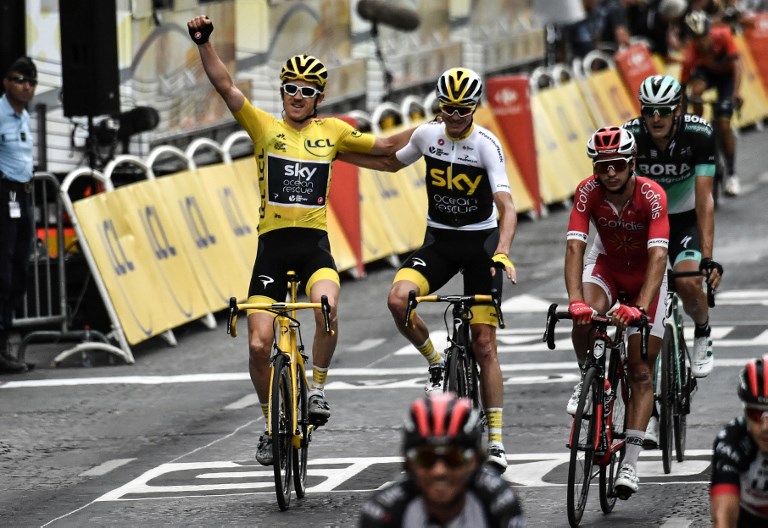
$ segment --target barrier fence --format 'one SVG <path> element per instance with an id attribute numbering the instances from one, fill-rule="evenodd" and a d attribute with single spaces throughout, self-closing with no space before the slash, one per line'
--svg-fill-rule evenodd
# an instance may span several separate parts
<path id="1" fill-rule="evenodd" d="M 173 328 L 198 319 L 211 329 L 216 327 L 212 314 L 226 307 L 230 297 L 245 297 L 257 246 L 259 195 L 257 161 L 252 157 L 232 160 L 233 145 L 250 140 L 245 132 L 235 132 L 220 145 L 208 139 L 195 140 L 184 152 L 174 147 L 158 147 L 144 160 L 129 156 L 117 157 L 102 173 L 80 168 L 66 176 L 59 192 L 112 325 L 111 339 L 118 343 L 118 355 L 132 364 L 131 345 L 158 335 L 174 346 Z M 474 119 L 497 135 L 507 162 L 508 178 L 518 212 L 538 216 L 554 203 L 568 202 L 578 182 L 592 171 L 584 150 L 588 137 L 601 125 L 620 125 L 637 115 L 636 95 L 630 90 L 645 73 L 658 71 L 659 62 L 647 53 L 633 48 L 616 59 L 594 56 L 573 71 L 561 64 L 548 73 L 552 85 L 542 88 L 523 75 L 487 79 L 488 106 L 479 108 Z M 382 173 L 336 162 L 328 209 L 329 238 L 339 269 L 362 277 L 367 263 L 387 258 L 395 266 L 399 256 L 420 246 L 427 219 L 423 160 L 394 174 Z M 768 114 L 768 100 L 758 69 L 743 38 L 739 44 L 745 57 L 744 108 L 739 124 L 760 123 Z M 74 182 L 83 177 L 97 180 L 106 191 L 73 202 L 68 195 Z M 119 164 L 129 164 L 145 176 L 141 181 L 116 188 L 110 175 Z M 156 179 L 152 166 L 167 155 L 177 158 L 186 169 Z M 66 331 L 66 315 L 60 297 L 54 297 L 59 310 L 56 321 Z M 400 121 L 413 127 L 429 119 L 415 113 Z M 203 151 L 221 160 L 205 165 L 197 165 Z M 592 73 L 591 60 L 605 59 L 609 67 Z M 33 325 L 35 316 L 28 315 L 21 319 Z M 379 130 L 380 123 L 371 122 L 372 129 Z M 356 123 L 354 114 L 344 119 Z M 397 133 L 397 127 L 383 133 Z M 42 282 L 56 280 L 52 275 Z"/>

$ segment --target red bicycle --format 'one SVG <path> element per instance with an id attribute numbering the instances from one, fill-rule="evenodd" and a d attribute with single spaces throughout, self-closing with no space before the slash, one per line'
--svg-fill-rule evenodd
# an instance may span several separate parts
<path id="1" fill-rule="evenodd" d="M 595 477 L 599 478 L 600 504 L 603 513 L 611 513 L 618 496 L 614 489 L 615 476 L 624 454 L 625 442 L 626 408 L 630 395 L 626 374 L 626 348 L 623 330 L 617 329 L 613 338 L 608 335 L 608 328 L 614 325 L 610 316 L 594 315 L 592 321 L 592 343 L 587 356 L 581 394 L 567 444 L 570 454 L 567 490 L 567 511 L 569 524 L 574 527 L 579 525 L 587 502 L 590 483 Z M 569 311 L 557 311 L 557 304 L 551 304 L 548 311 L 546 329 L 543 339 L 551 350 L 555 349 L 554 328 L 560 319 L 572 319 Z M 644 317 L 632 326 L 642 328 L 641 357 L 647 357 L 647 343 L 649 331 L 648 319 Z"/>

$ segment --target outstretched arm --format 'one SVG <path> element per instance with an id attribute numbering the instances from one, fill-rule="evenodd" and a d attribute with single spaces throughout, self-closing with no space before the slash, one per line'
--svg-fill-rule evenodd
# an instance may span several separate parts
<path id="1" fill-rule="evenodd" d="M 395 172 L 408 165 L 398 160 L 395 154 L 399 150 L 408 144 L 415 128 L 411 128 L 388 137 L 377 137 L 373 147 L 368 153 L 346 152 L 338 152 L 337 159 L 362 167 L 380 171 Z"/>
<path id="2" fill-rule="evenodd" d="M 221 96 L 232 113 L 239 111 L 245 103 L 245 96 L 235 84 L 230 74 L 216 52 L 213 46 L 208 40 L 208 36 L 213 30 L 213 25 L 209 17 L 200 15 L 188 21 L 188 29 L 193 40 L 198 45 L 198 49 L 203 66 L 207 76 L 212 85 Z"/>
<path id="3" fill-rule="evenodd" d="M 511 194 L 508 192 L 501 191 L 494 193 L 494 200 L 499 212 L 499 240 L 493 255 L 502 254 L 508 256 L 510 251 L 512 242 L 515 235 L 517 220 L 517 214 Z M 507 277 L 513 284 L 517 284 L 516 270 L 511 261 L 508 261 L 510 265 L 505 265 L 505 273 Z M 496 270 L 492 266 L 491 271 L 493 277 L 495 274 Z"/>

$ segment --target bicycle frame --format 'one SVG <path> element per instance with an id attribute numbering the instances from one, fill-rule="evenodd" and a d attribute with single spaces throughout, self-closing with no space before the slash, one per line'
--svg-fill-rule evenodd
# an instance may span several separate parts
<path id="1" fill-rule="evenodd" d="M 476 361 L 472 348 L 470 330 L 472 315 L 471 306 L 478 304 L 493 304 L 496 310 L 500 328 L 506 328 L 500 306 L 500 295 L 496 289 L 492 289 L 491 294 L 465 295 L 437 295 L 417 296 L 415 291 L 410 291 L 404 324 L 406 327 L 410 324 L 417 305 L 422 302 L 445 302 L 450 304 L 452 311 L 453 327 L 448 338 L 449 342 L 448 353 L 451 357 L 446 357 L 446 366 L 450 367 L 451 363 L 462 360 L 466 370 L 466 378 L 471 385 L 471 390 L 465 387 L 468 394 L 459 394 L 463 396 L 469 396 L 475 407 L 480 409 L 479 380 L 477 376 Z M 444 391 L 449 390 L 450 373 L 447 368 L 443 386 Z M 453 357 L 452 350 L 457 350 L 460 357 Z M 448 331 L 448 322 L 444 314 L 446 329 Z M 447 307 L 445 314 L 449 311 Z"/>

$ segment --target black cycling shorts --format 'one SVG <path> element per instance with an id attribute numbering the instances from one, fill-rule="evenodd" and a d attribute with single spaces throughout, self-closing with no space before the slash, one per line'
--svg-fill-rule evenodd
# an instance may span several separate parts
<path id="1" fill-rule="evenodd" d="M 697 221 L 697 217 L 695 209 L 681 213 L 673 214 L 669 214 L 670 233 L 668 255 L 669 261 L 672 266 L 683 260 L 694 260 L 699 262 L 701 258 L 701 241 Z"/>
<path id="2" fill-rule="evenodd" d="M 292 270 L 296 272 L 308 295 L 311 287 L 309 280 L 316 272 L 325 268 L 324 278 L 334 278 L 338 283 L 338 272 L 331 252 L 327 231 L 307 228 L 281 228 L 259 236 L 258 247 L 249 288 L 248 297 L 263 296 L 278 302 L 284 301 L 288 292 L 286 277 L 286 272 Z"/>

